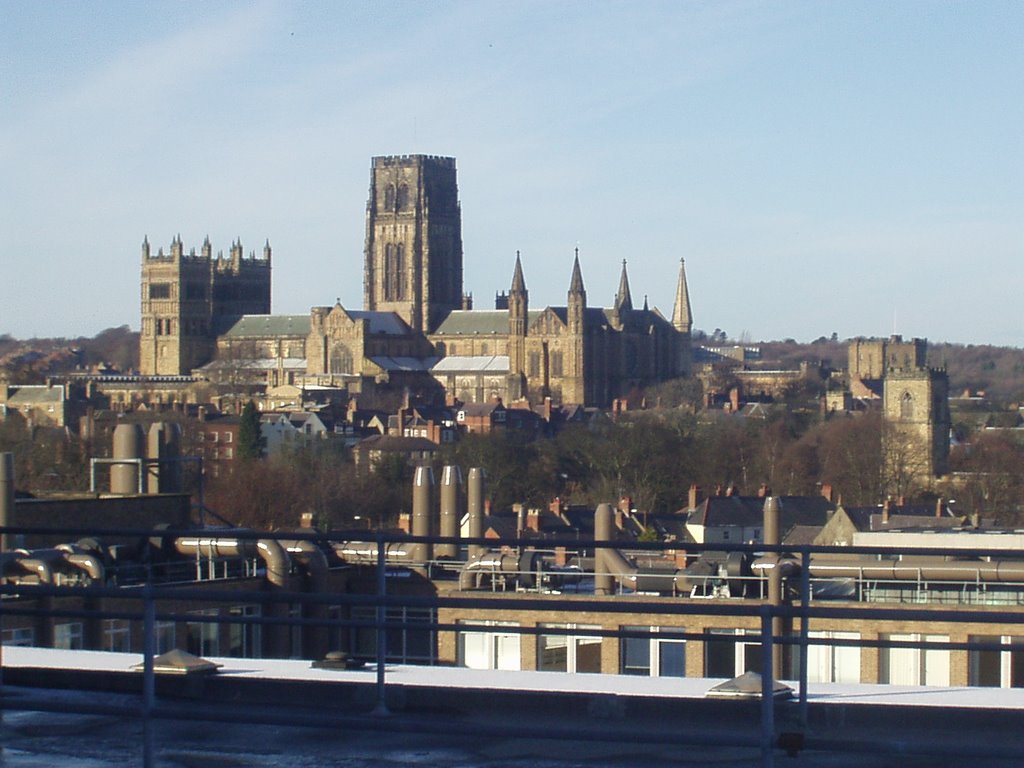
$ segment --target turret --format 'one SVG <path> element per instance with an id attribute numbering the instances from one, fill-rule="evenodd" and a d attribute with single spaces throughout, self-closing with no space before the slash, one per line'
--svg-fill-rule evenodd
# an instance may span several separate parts
<path id="1" fill-rule="evenodd" d="M 173 259 L 180 260 L 182 256 L 183 248 L 182 241 L 179 234 L 172 240 L 171 247 L 171 256 Z"/>
<path id="2" fill-rule="evenodd" d="M 631 311 L 633 308 L 627 273 L 625 258 L 622 263 L 622 269 L 619 286 L 618 290 L 616 294 L 614 308 L 620 314 Z"/>
<path id="3" fill-rule="evenodd" d="M 263 251 L 263 257 L 265 261 L 269 264 L 271 260 L 272 249 L 269 243 L 269 239 L 267 239 L 264 246 Z"/>
<path id="4" fill-rule="evenodd" d="M 142 256 L 143 260 L 150 259 L 150 245 L 148 240 L 148 236 L 144 236 L 144 240 L 142 244 Z"/>
<path id="5" fill-rule="evenodd" d="M 570 333 L 581 333 L 583 326 L 583 317 L 586 306 L 586 295 L 579 260 L 579 249 L 576 248 L 573 268 L 568 295 L 568 323 Z"/>
<path id="6" fill-rule="evenodd" d="M 509 310 L 510 334 L 517 337 L 526 337 L 528 305 L 528 294 L 523 273 L 519 251 L 517 251 L 514 272 L 508 298 Z"/>
<path id="7" fill-rule="evenodd" d="M 685 261 L 681 258 L 672 322 L 675 329 L 681 333 L 690 334 L 692 325 L 692 316 L 685 270 Z"/>

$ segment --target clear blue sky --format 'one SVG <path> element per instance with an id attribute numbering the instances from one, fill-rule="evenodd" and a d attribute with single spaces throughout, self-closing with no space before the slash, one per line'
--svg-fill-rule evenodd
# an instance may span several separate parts
<path id="1" fill-rule="evenodd" d="M 627 259 L 635 304 L 644 298 L 670 314 L 679 257 L 686 259 L 696 326 L 754 340 L 900 333 L 939 340 L 1024 346 L 1020 304 L 1024 289 L 1024 3 L 1018 2 L 335 2 L 0 2 L 0 334 L 74 336 L 124 324 L 139 328 L 140 245 L 144 235 L 164 249 L 179 232 L 188 250 L 209 234 L 216 252 L 240 235 L 246 250 L 274 246 L 273 311 L 296 314 L 340 298 L 347 307 L 361 306 L 362 249 L 370 157 L 424 152 L 458 158 L 467 285 L 481 308 L 510 283 L 516 249 L 520 250 L 532 306 L 563 304 L 577 244 L 590 304 L 611 304 L 622 259 Z"/>

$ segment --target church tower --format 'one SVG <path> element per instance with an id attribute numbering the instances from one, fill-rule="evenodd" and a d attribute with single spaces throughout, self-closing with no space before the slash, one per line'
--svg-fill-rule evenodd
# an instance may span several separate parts
<path id="1" fill-rule="evenodd" d="M 577 247 L 575 255 L 567 298 L 566 317 L 568 336 L 566 352 L 563 365 L 562 402 L 583 403 L 590 402 L 594 399 L 588 396 L 594 393 L 586 391 L 587 377 L 585 354 L 585 317 L 587 309 L 587 300 L 579 260 L 579 250 Z"/>
<path id="2" fill-rule="evenodd" d="M 692 314 L 685 270 L 685 261 L 681 257 L 672 320 L 673 327 L 677 333 L 675 375 L 680 376 L 689 373 L 691 365 L 691 342 Z"/>
<path id="3" fill-rule="evenodd" d="M 519 251 L 517 251 L 513 277 L 508 297 L 509 327 L 508 351 L 509 357 L 509 399 L 518 399 L 525 396 L 527 392 L 525 373 L 526 369 L 526 340 L 528 328 L 528 294 L 523 273 Z"/>
<path id="4" fill-rule="evenodd" d="M 454 158 L 420 155 L 373 157 L 367 210 L 364 273 L 364 310 L 397 312 L 414 330 L 424 333 L 432 332 L 449 313 L 462 307 L 463 293 L 463 259 L 460 210 Z"/>

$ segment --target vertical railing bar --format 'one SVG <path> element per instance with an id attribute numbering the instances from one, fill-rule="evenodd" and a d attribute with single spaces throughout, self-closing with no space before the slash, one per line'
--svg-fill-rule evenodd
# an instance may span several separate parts
<path id="1" fill-rule="evenodd" d="M 762 659 L 761 694 L 761 768 L 773 768 L 774 724 L 774 678 L 773 659 L 774 647 L 772 606 L 763 605 L 761 611 Z"/>
<path id="2" fill-rule="evenodd" d="M 385 626 L 386 618 L 385 598 L 386 592 L 386 562 L 383 531 L 377 531 L 377 582 L 376 587 L 377 599 L 376 622 L 376 639 L 377 651 L 376 678 L 377 702 L 373 714 L 383 716 L 390 714 L 386 702 L 386 630 Z"/>
<path id="3" fill-rule="evenodd" d="M 155 698 L 155 675 L 154 664 L 155 642 L 155 605 L 152 594 L 151 579 L 147 573 L 147 578 L 143 588 L 144 616 L 143 639 L 144 643 L 143 656 L 143 761 L 145 768 L 154 768 L 155 764 L 154 760 L 152 712 Z"/>

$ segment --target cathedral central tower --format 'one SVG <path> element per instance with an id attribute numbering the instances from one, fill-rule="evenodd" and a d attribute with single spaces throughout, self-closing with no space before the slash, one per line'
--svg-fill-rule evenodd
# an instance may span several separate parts
<path id="1" fill-rule="evenodd" d="M 450 312 L 462 308 L 463 260 L 460 210 L 454 158 L 420 155 L 373 157 L 367 213 L 364 274 L 364 310 L 397 312 L 414 330 L 424 333 L 432 332 Z"/>

